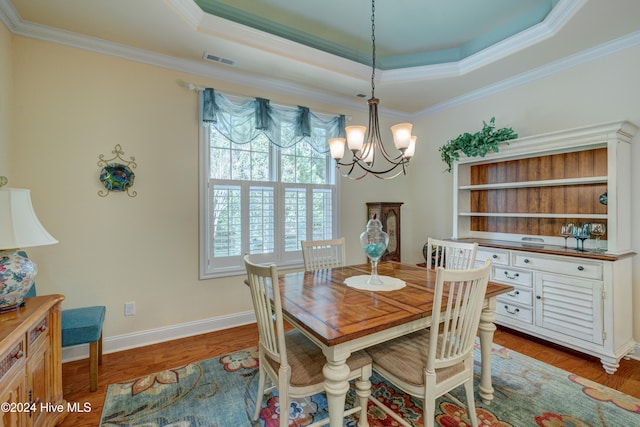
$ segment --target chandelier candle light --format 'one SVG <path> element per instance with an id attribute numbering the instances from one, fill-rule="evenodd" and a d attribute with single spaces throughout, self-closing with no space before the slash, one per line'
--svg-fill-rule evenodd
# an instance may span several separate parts
<path id="1" fill-rule="evenodd" d="M 333 138 L 328 141 L 332 158 L 336 160 L 337 169 L 343 166 L 348 168 L 347 172 L 341 175 L 354 179 L 360 179 L 369 174 L 381 179 L 390 179 L 406 173 L 406 169 L 415 152 L 416 137 L 411 135 L 412 129 L 412 123 L 405 123 L 397 124 L 391 127 L 395 147 L 400 152 L 394 157 L 385 150 L 380 133 L 378 114 L 379 99 L 375 97 L 375 71 L 376 65 L 375 24 L 375 0 L 372 0 L 371 30 L 372 50 L 371 97 L 368 101 L 369 113 L 368 134 L 366 126 L 349 126 L 345 128 L 346 138 Z M 345 151 L 345 142 L 352 155 L 350 161 L 344 159 Z M 352 174 L 357 168 L 360 173 Z M 382 163 L 378 160 L 383 159 Z"/>

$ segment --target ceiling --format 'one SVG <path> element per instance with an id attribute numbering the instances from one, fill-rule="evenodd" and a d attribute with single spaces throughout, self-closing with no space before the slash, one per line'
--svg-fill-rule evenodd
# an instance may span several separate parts
<path id="1" fill-rule="evenodd" d="M 366 109 L 366 103 L 356 95 L 371 96 L 371 0 L 325 0 L 321 1 L 258 0 L 0 0 L 0 18 L 13 33 L 60 43 L 184 71 L 207 77 L 356 108 Z M 376 52 L 375 94 L 381 100 L 380 109 L 391 115 L 419 115 L 587 61 L 640 43 L 640 0 L 378 0 L 375 6 L 375 30 Z M 206 54 L 220 58 L 222 62 L 204 60 Z"/>

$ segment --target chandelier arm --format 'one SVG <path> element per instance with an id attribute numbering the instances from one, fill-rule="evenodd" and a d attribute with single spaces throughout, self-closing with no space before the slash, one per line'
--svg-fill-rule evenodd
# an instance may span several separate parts
<path id="1" fill-rule="evenodd" d="M 343 173 L 337 163 L 336 167 L 341 176 L 355 180 L 359 180 L 370 174 L 379 179 L 386 180 L 392 179 L 402 174 L 406 175 L 406 169 L 405 164 L 408 166 L 407 163 L 401 163 L 397 164 L 390 168 L 384 171 L 371 171 L 368 167 L 363 165 L 359 162 L 355 162 L 346 166 L 350 166 L 349 172 Z M 359 170 L 363 171 L 363 174 L 357 177 L 353 177 L 352 173 L 357 164 Z M 400 166 L 403 168 L 393 175 L 385 175 L 393 171 Z"/>

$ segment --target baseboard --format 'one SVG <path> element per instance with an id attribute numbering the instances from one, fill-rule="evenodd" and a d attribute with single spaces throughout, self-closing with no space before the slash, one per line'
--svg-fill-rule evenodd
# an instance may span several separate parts
<path id="1" fill-rule="evenodd" d="M 638 360 L 640 361 L 640 343 L 639 343 L 635 345 L 634 350 L 635 351 L 630 352 L 627 357 L 631 359 Z"/>
<path id="2" fill-rule="evenodd" d="M 252 309 L 251 311 L 180 324 L 128 334 L 105 338 L 103 341 L 103 354 L 121 351 L 153 344 L 210 332 L 226 329 L 256 322 L 255 315 Z M 67 362 L 89 358 L 89 344 L 74 346 L 66 347 L 62 349 L 62 361 Z"/>

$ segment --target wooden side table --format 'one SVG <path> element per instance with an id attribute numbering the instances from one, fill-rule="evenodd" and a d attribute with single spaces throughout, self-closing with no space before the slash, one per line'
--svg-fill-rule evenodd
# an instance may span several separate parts
<path id="1" fill-rule="evenodd" d="M 0 314 L 0 402 L 5 402 L 15 407 L 8 406 L 8 411 L 0 412 L 0 425 L 9 426 L 29 426 L 40 427 L 57 425 L 66 415 L 68 408 L 63 398 L 62 379 L 61 322 L 61 305 L 64 295 L 47 295 L 27 298 L 25 305 L 16 311 Z M 29 411 L 23 409 L 25 404 L 29 406 Z"/>

